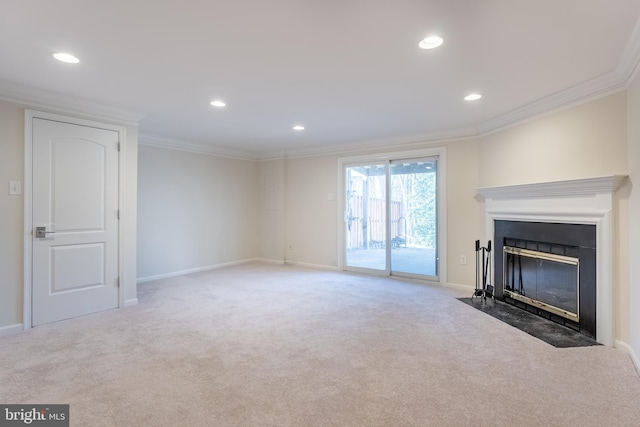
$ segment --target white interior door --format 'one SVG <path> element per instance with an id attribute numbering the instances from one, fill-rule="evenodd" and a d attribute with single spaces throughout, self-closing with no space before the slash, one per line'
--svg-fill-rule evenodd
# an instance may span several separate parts
<path id="1" fill-rule="evenodd" d="M 32 244 L 32 322 L 33 326 L 113 308 L 118 305 L 118 132 L 39 118 L 34 118 L 32 124 Z"/>

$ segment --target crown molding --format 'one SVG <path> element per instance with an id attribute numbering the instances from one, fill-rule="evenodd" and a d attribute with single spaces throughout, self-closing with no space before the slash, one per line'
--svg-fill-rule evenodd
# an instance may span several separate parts
<path id="1" fill-rule="evenodd" d="M 614 71 L 532 102 L 481 124 L 477 130 L 477 136 L 484 136 L 534 119 L 538 117 L 598 99 L 627 89 L 637 75 L 640 69 L 640 18 L 639 18 L 626 45 L 618 64 Z"/>
<path id="2" fill-rule="evenodd" d="M 284 150 L 277 150 L 273 151 L 260 153 L 256 158 L 260 161 L 264 161 L 281 160 L 287 158 L 287 152 Z"/>
<path id="3" fill-rule="evenodd" d="M 344 144 L 289 151 L 284 152 L 284 156 L 289 158 L 336 154 L 345 154 L 351 152 L 377 149 L 394 145 L 410 145 L 470 139 L 485 136 L 526 122 L 542 116 L 563 110 L 592 101 L 626 90 L 640 70 L 640 19 L 618 65 L 614 71 L 545 97 L 520 107 L 482 123 L 476 127 L 455 130 L 448 132 L 399 139 L 384 139 L 354 144 L 350 144 L 346 149 Z M 273 159 L 282 156 L 282 152 L 261 153 L 260 159 Z"/>
<path id="4" fill-rule="evenodd" d="M 625 48 L 615 71 L 619 78 L 625 82 L 625 87 L 628 88 L 636 77 L 640 68 L 640 17 L 635 26 L 631 36 Z"/>
<path id="5" fill-rule="evenodd" d="M 122 125 L 137 126 L 145 115 L 141 112 L 115 107 L 62 94 L 25 86 L 0 80 L 0 99 L 6 101 L 22 105 L 31 109 L 44 110 L 48 112 L 77 116 L 103 122 L 116 123 Z"/>
<path id="6" fill-rule="evenodd" d="M 477 127 L 477 137 L 485 136 L 520 124 L 551 113 L 556 112 L 607 96 L 622 91 L 626 89 L 626 82 L 618 76 L 617 72 L 612 72 L 545 97 L 487 121 Z"/>
<path id="7" fill-rule="evenodd" d="M 390 146 L 411 146 L 463 140 L 485 136 L 532 120 L 536 118 L 604 97 L 627 89 L 640 72 L 640 19 L 638 19 L 617 66 L 614 71 L 564 90 L 555 93 L 527 104 L 482 123 L 478 126 L 445 132 L 399 138 L 381 139 L 351 144 L 338 144 L 290 150 L 281 150 L 258 153 L 227 149 L 223 147 L 207 145 L 149 134 L 139 134 L 139 139 L 143 145 L 248 160 L 274 160 L 286 158 L 299 158 L 326 155 L 342 155 L 356 152 L 369 151 L 386 148 Z M 140 112 L 130 111 L 47 91 L 27 87 L 0 80 L 0 99 L 37 109 L 79 116 L 97 120 L 137 126 L 144 114 Z"/>
<path id="8" fill-rule="evenodd" d="M 255 154 L 237 150 L 231 150 L 217 146 L 205 145 L 179 139 L 170 138 L 144 133 L 138 134 L 138 144 L 158 148 L 168 149 L 222 157 L 246 160 L 257 161 L 258 159 Z"/>
<path id="9" fill-rule="evenodd" d="M 260 160 L 276 160 L 286 158 L 297 158 L 312 157 L 326 155 L 344 155 L 352 153 L 357 153 L 365 151 L 374 151 L 380 149 L 387 149 L 390 147 L 398 147 L 415 148 L 415 146 L 449 142 L 471 139 L 476 137 L 476 133 L 474 127 L 448 132 L 435 133 L 428 135 L 410 136 L 402 138 L 390 138 L 373 140 L 364 142 L 345 145 L 346 144 L 337 144 L 326 146 L 319 146 L 303 149 L 267 152 L 260 155 Z"/>

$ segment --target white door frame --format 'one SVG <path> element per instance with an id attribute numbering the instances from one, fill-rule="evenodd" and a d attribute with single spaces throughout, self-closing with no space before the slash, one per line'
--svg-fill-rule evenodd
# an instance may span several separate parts
<path id="1" fill-rule="evenodd" d="M 447 221 L 446 210 L 447 204 L 446 179 L 447 175 L 446 160 L 446 147 L 429 148 L 392 152 L 379 153 L 338 158 L 338 190 L 336 194 L 339 194 L 338 213 L 338 268 L 341 272 L 346 269 L 345 236 L 345 225 L 344 227 L 346 205 L 344 196 L 345 192 L 344 173 L 345 166 L 354 163 L 385 161 L 396 159 L 402 159 L 438 156 L 438 182 L 437 186 L 438 196 L 438 255 L 439 259 L 438 282 L 425 281 L 443 286 L 447 286 Z M 381 273 L 386 275 L 386 271 Z"/>
<path id="2" fill-rule="evenodd" d="M 120 219 L 118 223 L 118 277 L 120 277 L 120 285 L 118 291 L 118 307 L 124 307 L 123 271 L 124 261 L 124 219 L 123 211 L 125 191 L 124 187 L 125 177 L 126 127 L 57 114 L 26 109 L 25 118 L 24 185 L 23 189 L 24 205 L 24 250 L 23 271 L 24 277 L 23 286 L 24 290 L 23 305 L 23 330 L 32 329 L 32 232 L 33 228 L 32 217 L 32 162 L 33 152 L 32 127 L 33 119 L 37 118 L 84 126 L 110 130 L 118 132 L 120 147 L 118 155 L 118 199 Z"/>

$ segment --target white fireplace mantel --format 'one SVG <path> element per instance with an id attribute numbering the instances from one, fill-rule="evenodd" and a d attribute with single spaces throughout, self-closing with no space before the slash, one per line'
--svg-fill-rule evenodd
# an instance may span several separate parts
<path id="1" fill-rule="evenodd" d="M 546 197 L 557 197 L 595 195 L 601 193 L 607 193 L 611 194 L 617 190 L 627 177 L 619 175 L 612 176 L 584 179 L 537 183 L 505 186 L 487 187 L 476 189 L 484 198 L 499 199 L 529 197 L 529 198 Z"/>
<path id="2" fill-rule="evenodd" d="M 494 220 L 587 224 L 596 225 L 596 338 L 599 343 L 612 347 L 614 339 L 614 317 L 613 284 L 614 272 L 613 255 L 615 246 L 613 193 L 625 182 L 626 176 L 615 175 L 606 177 L 517 185 L 480 188 L 476 190 L 485 200 L 486 239 L 492 241 L 494 234 Z"/>

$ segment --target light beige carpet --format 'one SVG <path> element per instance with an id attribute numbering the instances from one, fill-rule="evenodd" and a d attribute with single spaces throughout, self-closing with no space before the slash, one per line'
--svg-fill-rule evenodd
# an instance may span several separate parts
<path id="1" fill-rule="evenodd" d="M 139 288 L 140 305 L 34 328 L 30 331 L 0 338 L 0 403 L 70 403 L 71 426 L 567 426 L 640 426 L 640 380 L 628 356 L 605 346 L 557 349 L 454 299 L 462 294 L 445 289 L 395 280 L 284 266 L 250 264 L 143 284 Z"/>

